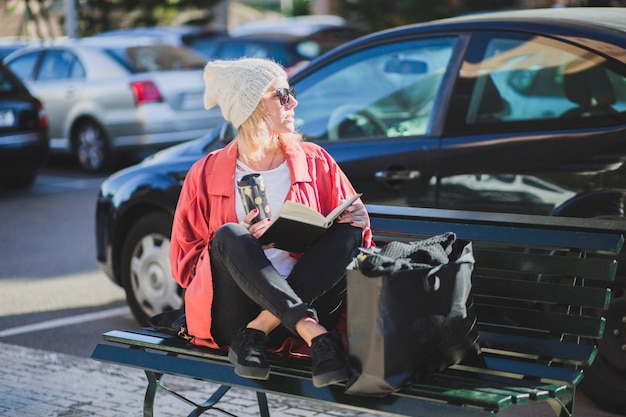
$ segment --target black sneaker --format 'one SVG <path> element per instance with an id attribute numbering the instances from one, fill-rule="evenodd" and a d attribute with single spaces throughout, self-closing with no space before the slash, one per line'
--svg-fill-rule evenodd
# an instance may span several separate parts
<path id="1" fill-rule="evenodd" d="M 315 387 L 320 387 L 344 381 L 348 379 L 347 361 L 342 342 L 341 335 L 337 332 L 328 332 L 312 339 L 311 349 L 312 363 L 312 379 Z"/>
<path id="2" fill-rule="evenodd" d="M 240 376 L 253 379 L 267 380 L 269 378 L 270 368 L 266 353 L 268 338 L 263 332 L 255 329 L 246 328 L 239 331 L 233 338 L 228 354 L 228 358 L 235 367 L 235 373 Z"/>

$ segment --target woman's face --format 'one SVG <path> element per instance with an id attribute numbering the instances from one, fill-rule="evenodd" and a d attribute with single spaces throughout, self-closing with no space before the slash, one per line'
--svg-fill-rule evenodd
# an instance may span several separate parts
<path id="1" fill-rule="evenodd" d="M 270 128 L 273 133 L 292 133 L 295 129 L 294 109 L 298 103 L 294 96 L 288 92 L 290 87 L 286 78 L 279 78 L 272 83 L 264 95 L 263 100 L 270 122 Z M 284 104 L 281 105 L 281 100 Z"/>

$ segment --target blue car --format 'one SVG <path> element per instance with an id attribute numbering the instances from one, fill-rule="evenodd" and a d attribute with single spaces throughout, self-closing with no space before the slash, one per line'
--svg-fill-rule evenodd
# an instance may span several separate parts
<path id="1" fill-rule="evenodd" d="M 599 217 L 623 220 L 626 207 L 626 8 L 567 8 L 511 11 L 471 15 L 392 29 L 358 38 L 316 58 L 290 79 L 297 92 L 296 124 L 306 140 L 320 143 L 338 162 L 367 204 L 374 204 L 590 218 Z M 192 163 L 233 138 L 233 129 L 226 123 L 203 138 L 162 151 L 151 158 L 113 175 L 102 184 L 96 215 L 97 258 L 103 270 L 126 291 L 128 302 L 138 321 L 145 323 L 147 316 L 182 306 L 182 291 L 171 278 L 168 254 L 172 219 L 182 182 Z M 626 316 L 625 275 L 620 271 L 607 316 L 607 329 L 596 360 L 583 381 L 586 394 L 603 407 L 622 414 L 626 408 L 626 329 L 622 318 Z"/>

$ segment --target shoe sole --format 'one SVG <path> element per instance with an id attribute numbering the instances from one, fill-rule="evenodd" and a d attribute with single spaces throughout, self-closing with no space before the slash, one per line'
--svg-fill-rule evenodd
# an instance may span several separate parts
<path id="1" fill-rule="evenodd" d="M 347 369 L 340 369 L 335 371 L 325 373 L 321 375 L 315 375 L 312 377 L 313 385 L 317 388 L 346 381 L 348 378 L 348 373 Z"/>
<path id="2" fill-rule="evenodd" d="M 233 349 L 229 349 L 228 358 L 230 362 L 234 365 L 234 370 L 237 375 L 243 377 L 251 379 L 264 380 L 269 380 L 270 369 L 268 368 L 250 367 L 242 365 L 238 363 L 238 358 L 236 354 Z"/>

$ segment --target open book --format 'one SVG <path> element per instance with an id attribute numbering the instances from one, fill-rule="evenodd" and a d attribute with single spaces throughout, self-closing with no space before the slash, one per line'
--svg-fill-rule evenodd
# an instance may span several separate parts
<path id="1" fill-rule="evenodd" d="M 289 200 L 285 202 L 283 206 L 277 214 L 273 216 L 272 221 L 263 235 L 259 239 L 262 244 L 267 244 L 274 243 L 277 248 L 296 253 L 304 252 L 311 243 L 320 236 L 333 224 L 334 220 L 359 198 L 363 194 L 356 194 L 337 207 L 326 216 L 324 216 L 308 206 Z"/>

